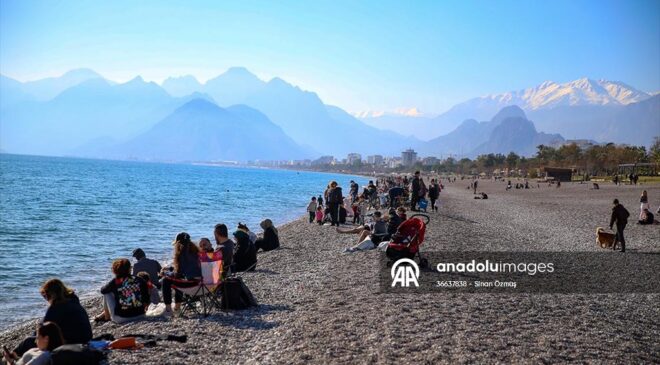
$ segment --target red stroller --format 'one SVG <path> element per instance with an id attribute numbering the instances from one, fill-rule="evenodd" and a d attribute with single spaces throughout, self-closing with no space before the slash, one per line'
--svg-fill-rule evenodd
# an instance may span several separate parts
<path id="1" fill-rule="evenodd" d="M 419 251 L 419 247 L 423 244 L 425 234 L 426 226 L 430 221 L 429 216 L 424 214 L 415 214 L 399 225 L 397 232 L 393 235 L 389 244 L 386 250 L 386 254 L 389 259 L 394 262 L 402 258 L 414 259 L 416 255 L 419 259 L 420 267 L 428 267 L 428 260 L 422 257 Z"/>

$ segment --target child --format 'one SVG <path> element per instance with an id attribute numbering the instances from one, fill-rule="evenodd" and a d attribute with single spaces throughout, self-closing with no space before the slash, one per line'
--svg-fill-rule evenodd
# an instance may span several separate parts
<path id="1" fill-rule="evenodd" d="M 319 225 L 323 225 L 323 216 L 324 218 L 323 210 L 322 206 L 318 206 L 315 214 L 316 221 Z"/>
<path id="2" fill-rule="evenodd" d="M 157 305 L 160 301 L 159 293 L 158 288 L 155 287 L 152 282 L 150 276 L 147 272 L 143 271 L 142 271 L 137 274 L 137 276 L 144 280 L 147 284 L 149 291 L 151 304 Z"/>
<path id="3" fill-rule="evenodd" d="M 316 200 L 317 200 L 316 197 L 312 197 L 310 202 L 307 207 L 307 211 L 309 215 L 309 223 L 313 223 L 317 209 L 318 206 Z"/>
<path id="4" fill-rule="evenodd" d="M 358 221 L 359 224 L 364 224 L 364 218 L 367 213 L 369 205 L 365 197 L 360 197 L 358 203 L 359 220 Z"/>
<path id="5" fill-rule="evenodd" d="M 353 224 L 356 224 L 359 220 L 360 212 L 359 201 L 354 201 L 351 206 L 353 214 Z M 360 197 L 360 200 L 364 198 Z"/>

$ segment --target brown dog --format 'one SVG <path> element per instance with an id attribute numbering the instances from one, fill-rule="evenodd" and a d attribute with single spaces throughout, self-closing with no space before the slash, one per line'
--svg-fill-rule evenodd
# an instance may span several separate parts
<path id="1" fill-rule="evenodd" d="M 597 244 L 602 248 L 613 248 L 616 242 L 616 235 L 613 233 L 606 232 L 602 227 L 598 227 L 596 231 L 597 235 L 596 240 Z"/>

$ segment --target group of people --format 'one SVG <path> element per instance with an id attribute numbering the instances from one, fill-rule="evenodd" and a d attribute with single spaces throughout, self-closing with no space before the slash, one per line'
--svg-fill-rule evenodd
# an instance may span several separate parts
<path id="1" fill-rule="evenodd" d="M 612 182 L 616 185 L 623 184 L 623 179 L 628 178 L 629 184 L 633 185 L 637 185 L 639 178 L 638 174 L 631 173 L 627 176 L 624 175 L 624 178 L 620 178 L 619 175 L 614 175 L 612 179 Z"/>
<path id="2" fill-rule="evenodd" d="M 244 224 L 240 223 L 231 240 L 226 224 L 217 224 L 214 228 L 215 248 L 208 238 L 202 238 L 195 244 L 187 232 L 178 233 L 173 243 L 174 256 L 172 266 L 163 268 L 158 261 L 148 258 L 141 248 L 134 249 L 133 256 L 136 261 L 134 265 L 126 258 L 115 259 L 110 266 L 114 277 L 99 290 L 103 296 L 103 311 L 94 318 L 97 322 L 110 321 L 121 323 L 143 319 L 150 304 L 158 304 L 161 299 L 165 306 L 164 315 L 169 316 L 179 309 L 184 297 L 183 293 L 177 289 L 198 286 L 202 279 L 201 262 L 211 257 L 222 262 L 222 278 L 234 272 L 251 271 L 255 269 L 257 262 L 257 250 L 269 251 L 280 247 L 278 232 L 270 219 L 264 219 L 260 225 L 264 233 L 260 238 Z M 92 328 L 88 314 L 76 294 L 59 279 L 49 279 L 39 290 L 49 306 L 34 335 L 25 339 L 11 351 L 4 351 L 4 361 L 9 364 L 24 365 L 42 365 L 50 364 L 50 352 L 63 344 L 86 344 L 92 339 Z M 171 305 L 174 291 L 174 310 Z"/>
<path id="3" fill-rule="evenodd" d="M 197 245 L 186 232 L 178 233 L 173 243 L 174 252 L 172 265 L 163 269 L 157 261 L 147 258 L 142 249 L 136 249 L 133 254 L 137 261 L 131 273 L 131 264 L 126 258 L 113 261 L 112 268 L 115 277 L 102 288 L 101 292 L 104 296 L 104 311 L 96 317 L 97 321 L 112 321 L 118 323 L 134 320 L 143 317 L 149 304 L 157 304 L 159 300 L 158 289 L 162 291 L 162 297 L 165 308 L 164 315 L 168 316 L 179 310 L 184 296 L 183 292 L 179 290 L 198 286 L 202 279 L 201 262 L 211 259 L 222 261 L 222 276 L 225 277 L 231 273 L 256 270 L 258 250 L 269 251 L 280 247 L 278 232 L 269 218 L 260 223 L 264 235 L 260 238 L 243 223 L 239 223 L 237 229 L 232 234 L 233 240 L 229 238 L 228 227 L 224 224 L 217 224 L 214 229 L 215 248 L 207 237 L 202 237 Z M 174 310 L 172 306 L 172 295 L 174 291 Z"/>
<path id="4" fill-rule="evenodd" d="M 609 226 L 611 230 L 616 224 L 616 232 L 615 243 L 612 247 L 613 251 L 617 248 L 617 243 L 620 243 L 621 247 L 621 252 L 625 252 L 625 243 L 624 231 L 627 225 L 630 214 L 628 210 L 620 203 L 618 199 L 614 199 Z M 658 224 L 650 208 L 648 194 L 645 189 L 640 196 L 640 212 L 637 223 L 641 225 Z M 660 206 L 657 213 L 660 214 Z"/>

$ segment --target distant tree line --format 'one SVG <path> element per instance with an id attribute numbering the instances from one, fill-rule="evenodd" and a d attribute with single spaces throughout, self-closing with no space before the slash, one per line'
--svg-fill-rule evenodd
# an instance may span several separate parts
<path id="1" fill-rule="evenodd" d="M 537 171 L 543 167 L 558 167 L 575 169 L 577 174 L 595 176 L 609 176 L 617 173 L 619 164 L 626 164 L 650 162 L 660 164 L 660 137 L 655 137 L 654 142 L 648 152 L 644 146 L 628 146 L 611 143 L 603 145 L 592 145 L 586 148 L 580 148 L 576 143 L 563 145 L 557 148 L 543 145 L 537 146 L 537 151 L 534 157 L 524 157 L 512 152 L 508 154 L 482 154 L 473 159 L 466 158 L 458 159 L 450 157 L 434 165 L 424 165 L 420 162 L 412 166 L 399 166 L 395 168 L 389 168 L 382 166 L 376 166 L 358 161 L 351 165 L 328 165 L 313 166 L 312 170 L 370 174 L 394 172 L 405 173 L 418 170 L 430 172 L 465 175 L 482 173 L 491 174 L 498 170 L 508 170 L 509 174 L 533 177 L 537 177 Z M 301 168 L 294 165 L 292 168 Z"/>

